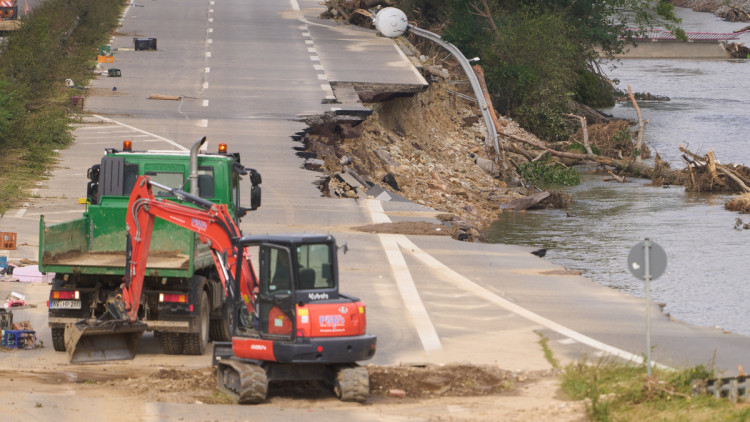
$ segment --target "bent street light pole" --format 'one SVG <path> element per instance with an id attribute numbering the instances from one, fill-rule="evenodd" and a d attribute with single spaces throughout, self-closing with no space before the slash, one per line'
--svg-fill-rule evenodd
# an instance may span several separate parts
<path id="1" fill-rule="evenodd" d="M 457 59 L 471 84 L 473 90 L 478 104 L 482 113 L 484 122 L 488 132 L 488 139 L 487 144 L 491 140 L 496 153 L 500 154 L 497 132 L 490 114 L 489 108 L 476 75 L 471 67 L 470 63 L 459 49 L 452 44 L 443 40 L 439 35 L 412 25 L 408 25 L 408 29 L 416 35 L 427 39 L 436 43 L 448 51 Z"/>

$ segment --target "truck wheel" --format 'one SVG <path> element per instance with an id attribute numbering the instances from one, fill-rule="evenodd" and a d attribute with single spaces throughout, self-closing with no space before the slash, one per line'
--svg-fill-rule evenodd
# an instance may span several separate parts
<path id="1" fill-rule="evenodd" d="M 184 349 L 182 336 L 178 333 L 166 332 L 159 332 L 159 341 L 161 346 L 164 353 L 172 355 L 178 354 L 182 354 Z"/>
<path id="2" fill-rule="evenodd" d="M 369 376 L 366 368 L 358 367 L 343 368 L 338 371 L 337 378 L 334 387 L 334 391 L 341 401 L 364 402 L 369 395 Z"/>
<path id="3" fill-rule="evenodd" d="M 205 291 L 202 291 L 200 296 L 199 309 L 200 316 L 199 327 L 199 332 L 184 334 L 184 353 L 190 355 L 203 355 L 205 352 L 207 347 L 209 334 L 209 304 L 208 297 Z"/>
<path id="4" fill-rule="evenodd" d="M 53 347 L 55 351 L 61 352 L 65 352 L 66 350 L 64 338 L 65 328 L 64 327 L 60 328 L 51 328 L 52 335 Z"/>
<path id="5" fill-rule="evenodd" d="M 210 336 L 211 340 L 224 342 L 232 340 L 232 319 L 231 304 L 227 300 L 221 308 L 221 318 L 211 319 L 210 324 Z"/>

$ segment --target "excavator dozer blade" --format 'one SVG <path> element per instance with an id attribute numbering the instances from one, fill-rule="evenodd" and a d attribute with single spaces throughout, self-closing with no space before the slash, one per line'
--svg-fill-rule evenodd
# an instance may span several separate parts
<path id="1" fill-rule="evenodd" d="M 70 364 L 85 363 L 133 359 L 140 339 L 147 326 L 144 322 L 131 322 L 113 321 L 90 323 L 84 321 L 73 324 L 67 324 L 65 331 L 65 342 Z"/>

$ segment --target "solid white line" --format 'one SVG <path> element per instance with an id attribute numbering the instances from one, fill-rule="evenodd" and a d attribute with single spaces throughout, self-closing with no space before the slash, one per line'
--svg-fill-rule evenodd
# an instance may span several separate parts
<path id="1" fill-rule="evenodd" d="M 387 235 L 402 248 L 408 251 L 430 268 L 437 274 L 441 274 L 443 279 L 453 284 L 457 287 L 471 293 L 480 298 L 488 301 L 504 309 L 545 327 L 574 340 L 589 346 L 601 352 L 637 363 L 643 363 L 643 357 L 601 342 L 534 313 L 499 296 L 489 290 L 478 285 L 439 261 L 419 248 L 404 235 Z M 369 211 L 374 224 L 390 222 L 382 207 L 381 201 L 373 200 L 367 200 L 366 208 Z M 654 366 L 664 369 L 670 369 L 669 367 L 653 362 Z"/>
<path id="2" fill-rule="evenodd" d="M 398 246 L 396 237 L 400 235 L 382 234 L 378 234 L 380 240 L 389 262 L 399 291 L 406 307 L 412 319 L 423 347 L 426 352 L 443 349 L 440 340 L 426 310 L 417 290 L 410 272 L 402 253 Z"/>
<path id="3" fill-rule="evenodd" d="M 425 351 L 438 350 L 442 348 L 439 338 L 422 302 L 402 253 L 396 242 L 398 235 L 378 234 L 379 238 L 391 266 L 397 286 L 408 311 L 413 321 L 423 347 Z M 383 210 L 380 201 L 374 200 L 365 200 L 365 205 L 374 224 L 390 222 L 390 220 Z"/>
<path id="4" fill-rule="evenodd" d="M 116 124 L 130 129 L 138 132 L 152 136 L 170 144 L 180 150 L 185 151 L 189 151 L 189 149 L 171 140 L 149 132 L 137 128 L 115 120 L 104 117 L 99 115 L 93 114 L 92 116 L 100 119 L 104 121 Z"/>
<path id="5" fill-rule="evenodd" d="M 486 300 L 500 307 L 565 336 L 603 352 L 632 362 L 643 363 L 643 357 L 623 350 L 594 339 L 534 313 L 499 296 L 487 289 L 480 286 L 453 270 L 419 248 L 405 236 L 402 235 L 398 242 L 401 247 L 409 251 L 416 257 L 439 274 L 443 275 L 443 279 L 462 289 L 473 293 L 478 297 Z M 667 370 L 668 367 L 658 364 L 654 365 Z"/>
<path id="6" fill-rule="evenodd" d="M 421 82 L 426 85 L 428 84 L 427 82 L 417 69 L 412 65 L 409 65 L 410 69 Z M 394 47 L 404 60 L 407 63 L 411 63 L 411 62 L 401 49 L 399 46 L 394 43 L 393 45 Z"/>
<path id="7" fill-rule="evenodd" d="M 300 11 L 300 7 L 297 1 L 298 0 L 290 0 L 291 5 L 294 11 Z"/>

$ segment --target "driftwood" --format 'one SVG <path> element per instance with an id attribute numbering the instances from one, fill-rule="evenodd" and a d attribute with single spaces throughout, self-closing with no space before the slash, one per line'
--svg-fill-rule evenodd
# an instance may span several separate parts
<path id="1" fill-rule="evenodd" d="M 593 153 L 589 143 L 589 139 L 588 132 L 586 117 L 572 114 L 567 114 L 567 116 L 579 119 L 582 128 L 583 136 L 582 141 L 583 139 L 583 144 L 586 150 L 587 154 L 593 155 Z"/>
<path id="2" fill-rule="evenodd" d="M 642 119 L 642 113 L 632 92 L 630 85 L 628 85 L 628 94 L 633 104 L 637 114 L 638 128 L 637 136 L 637 140 L 635 148 L 638 153 L 635 158 L 637 162 L 641 161 L 641 152 L 642 150 L 645 125 L 647 122 Z"/>
<path id="3" fill-rule="evenodd" d="M 518 198 L 502 204 L 500 204 L 500 209 L 503 210 L 522 211 L 532 207 L 550 196 L 550 192 L 539 192 L 522 198 Z"/>
<path id="4" fill-rule="evenodd" d="M 745 168 L 745 173 L 730 168 L 717 162 L 713 150 L 709 151 L 705 156 L 700 156 L 687 150 L 684 146 L 680 145 L 679 149 L 683 154 L 683 159 L 688 165 L 689 179 L 690 185 L 687 187 L 694 191 L 724 191 L 746 193 L 750 193 L 750 180 L 745 176 L 749 171 Z"/>
<path id="5" fill-rule="evenodd" d="M 620 176 L 616 174 L 610 170 L 608 170 L 608 174 L 612 176 L 607 178 L 603 178 L 603 181 L 611 181 L 613 180 L 622 183 L 626 182 L 626 178 L 624 176 Z"/>

